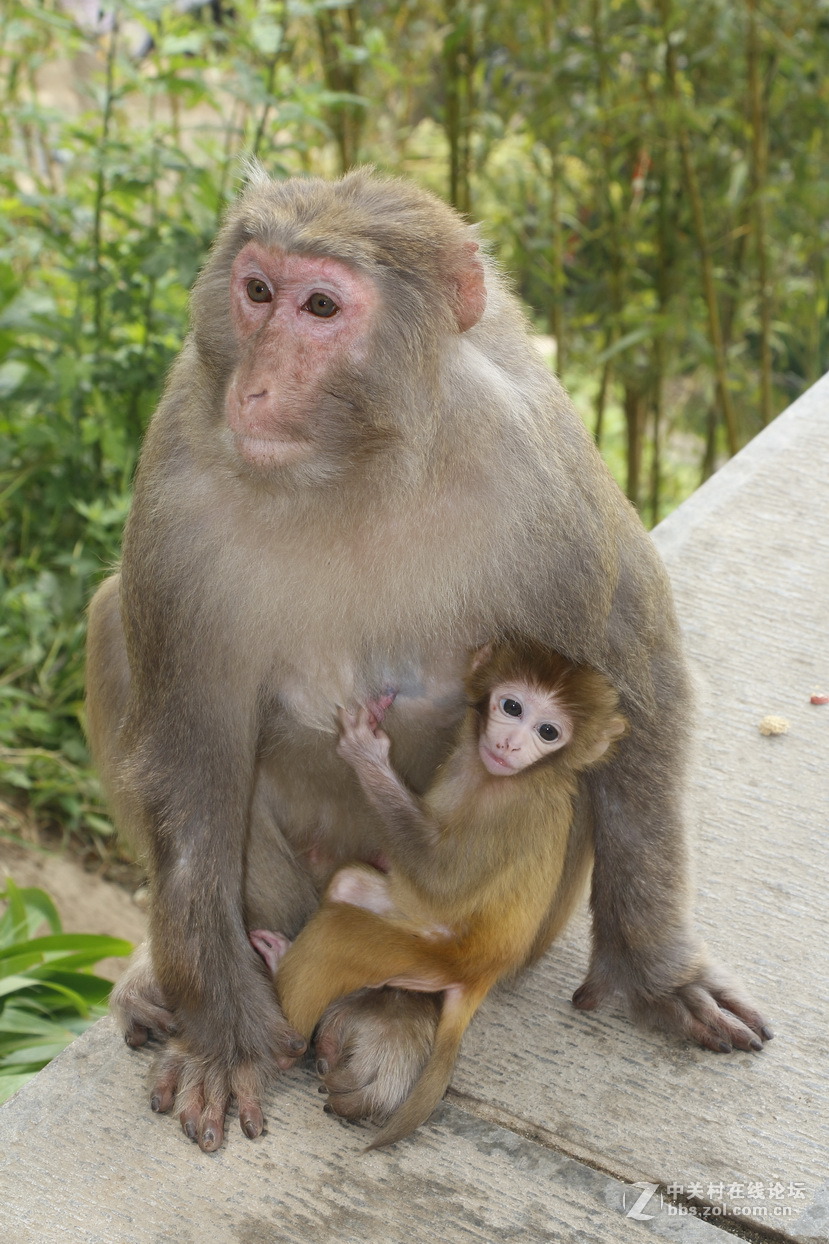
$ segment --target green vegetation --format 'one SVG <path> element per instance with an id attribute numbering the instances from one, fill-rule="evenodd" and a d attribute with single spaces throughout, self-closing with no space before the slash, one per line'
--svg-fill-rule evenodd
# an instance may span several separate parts
<path id="1" fill-rule="evenodd" d="M 188 14 L 158 0 L 119 4 L 98 32 L 77 24 L 70 0 L 0 0 L 0 780 L 7 788 L 6 821 L 21 807 L 106 850 L 110 829 L 81 734 L 83 609 L 97 581 L 116 560 L 139 441 L 184 330 L 187 292 L 240 172 L 240 155 L 255 153 L 274 174 L 337 172 L 364 160 L 415 177 L 480 221 L 542 332 L 555 338 L 557 365 L 620 482 L 649 524 L 660 518 L 827 367 L 827 188 L 829 0 L 395 0 L 232 0 L 217 23 L 209 5 Z"/>
<path id="2" fill-rule="evenodd" d="M 112 984 L 87 970 L 105 957 L 130 955 L 133 948 L 130 942 L 111 937 L 86 934 L 63 934 L 57 911 L 47 893 L 37 888 L 18 888 L 9 877 L 5 890 L 0 890 L 0 904 L 6 903 L 0 919 L 0 1104 L 104 1013 Z M 46 923 L 50 935 L 33 936 Z"/>

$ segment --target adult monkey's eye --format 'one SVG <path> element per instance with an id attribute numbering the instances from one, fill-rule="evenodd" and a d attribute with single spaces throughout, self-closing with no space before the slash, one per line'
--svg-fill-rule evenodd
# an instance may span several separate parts
<path id="1" fill-rule="evenodd" d="M 545 723 L 537 727 L 537 732 L 544 741 L 550 743 L 556 741 L 560 736 L 560 730 L 554 725 L 549 723 Z"/>
<path id="2" fill-rule="evenodd" d="M 522 706 L 517 700 L 510 698 L 503 698 L 500 703 L 500 707 L 505 714 L 514 717 L 520 717 L 523 711 Z"/>
<path id="3" fill-rule="evenodd" d="M 247 294 L 251 301 L 259 303 L 266 303 L 272 301 L 272 294 L 268 286 L 264 281 L 255 278 L 248 281 L 246 288 Z"/>
<path id="4" fill-rule="evenodd" d="M 339 308 L 337 304 L 329 297 L 320 293 L 316 293 L 311 295 L 303 309 L 308 311 L 315 316 L 321 318 L 330 318 L 338 312 Z"/>

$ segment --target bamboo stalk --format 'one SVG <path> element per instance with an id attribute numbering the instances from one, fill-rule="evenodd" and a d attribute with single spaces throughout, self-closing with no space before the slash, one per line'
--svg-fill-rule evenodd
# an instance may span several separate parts
<path id="1" fill-rule="evenodd" d="M 751 124 L 751 159 L 755 238 L 758 270 L 758 293 L 760 313 L 760 337 L 761 359 L 760 377 L 761 413 L 763 424 L 768 424 L 773 417 L 772 363 L 771 333 L 772 311 L 768 272 L 767 236 L 765 205 L 768 170 L 768 144 L 767 119 L 764 110 L 759 61 L 760 53 L 757 17 L 757 0 L 746 0 L 748 14 L 747 55 Z"/>
<path id="2" fill-rule="evenodd" d="M 551 335 L 554 339 L 556 350 L 556 373 L 563 380 L 566 363 L 566 350 L 564 304 L 565 276 L 564 271 L 564 233 L 561 222 L 560 160 L 556 133 L 547 143 L 551 158 L 551 235 L 552 269 L 552 295 L 548 320 Z"/>
<path id="3" fill-rule="evenodd" d="M 327 89 L 359 96 L 360 72 L 359 64 L 346 62 L 341 53 L 344 45 L 356 45 L 359 41 L 359 27 L 358 0 L 354 0 L 353 4 L 343 9 L 321 8 L 317 10 L 316 21 L 323 57 L 323 71 Z M 341 172 L 345 173 L 357 163 L 364 116 L 363 107 L 345 102 L 332 111 L 330 122 L 338 150 Z"/>
<path id="4" fill-rule="evenodd" d="M 463 214 L 471 211 L 471 128 L 474 109 L 474 77 L 476 60 L 473 25 L 466 0 L 447 0 L 446 9 L 449 29 L 444 41 L 443 54 L 445 94 L 446 98 L 444 127 L 449 145 L 449 195 L 451 203 Z"/>
<path id="5" fill-rule="evenodd" d="M 102 260 L 104 206 L 107 190 L 105 166 L 110 132 L 114 111 L 114 82 L 118 35 L 118 14 L 113 10 L 111 31 L 107 51 L 104 104 L 102 118 L 100 143 L 98 148 L 92 238 L 92 254 L 94 278 L 93 299 L 93 313 L 96 341 L 101 345 L 103 334 L 103 300 L 104 274 Z"/>
<path id="6" fill-rule="evenodd" d="M 619 336 L 619 321 L 623 303 L 625 279 L 622 237 L 617 207 L 610 191 L 613 179 L 612 149 L 607 112 L 607 57 L 604 40 L 602 0 L 592 0 L 591 12 L 592 34 L 597 67 L 597 91 L 600 117 L 599 130 L 599 142 L 602 155 L 601 182 L 598 188 L 598 199 L 607 206 L 607 230 L 609 242 L 609 310 L 605 349 L 609 351 Z M 601 443 L 606 402 L 614 369 L 615 356 L 607 358 L 604 364 L 595 410 L 594 436 L 597 444 Z"/>
<path id="7" fill-rule="evenodd" d="M 627 438 L 627 471 L 626 496 L 638 510 L 640 501 L 640 483 L 645 420 L 643 395 L 639 389 L 627 383 L 624 393 L 624 409 Z"/>
<path id="8" fill-rule="evenodd" d="M 678 78 L 675 54 L 670 35 L 671 0 L 660 0 L 660 6 L 666 50 L 665 55 L 666 79 L 670 96 L 676 111 L 677 137 L 686 187 L 691 205 L 694 226 L 700 258 L 704 298 L 707 311 L 710 338 L 714 354 L 716 389 L 724 422 L 729 453 L 735 455 L 740 447 L 736 415 L 727 379 L 727 361 L 721 327 L 711 248 L 708 240 L 704 209 L 687 129 L 683 121 L 684 108 Z"/>
<path id="9" fill-rule="evenodd" d="M 602 368 L 601 378 L 595 404 L 595 413 L 593 434 L 597 447 L 601 445 L 604 427 L 604 418 L 611 375 L 611 360 L 606 358 Z M 604 351 L 608 350 L 613 343 L 613 326 L 611 323 L 607 330 L 605 340 Z"/>

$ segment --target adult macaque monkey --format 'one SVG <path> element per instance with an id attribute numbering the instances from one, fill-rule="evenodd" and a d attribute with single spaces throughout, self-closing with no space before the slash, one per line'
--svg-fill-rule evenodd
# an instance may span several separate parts
<path id="1" fill-rule="evenodd" d="M 389 764 L 390 737 L 379 729 L 378 715 L 363 706 L 353 715 L 341 711 L 340 755 L 351 765 L 365 794 L 383 821 L 392 869 L 389 877 L 365 865 L 337 871 L 321 906 L 290 947 L 280 935 L 257 929 L 249 937 L 275 976 L 277 995 L 288 1022 L 309 1041 L 329 1003 L 362 987 L 387 985 L 425 992 L 443 991 L 443 1006 L 432 1053 L 414 1089 L 370 1145 L 371 1149 L 400 1140 L 429 1117 L 448 1086 L 462 1036 L 475 1012 L 496 982 L 545 949 L 554 931 L 547 917 L 564 869 L 578 773 L 600 759 L 625 729 L 616 694 L 605 678 L 526 641 L 493 650 L 488 645 L 475 654 L 466 683 L 469 706 L 457 742 L 422 802 L 412 795 Z M 568 913 L 556 912 L 558 928 Z"/>
<path id="2" fill-rule="evenodd" d="M 679 638 L 666 575 L 649 538 L 608 474 L 568 398 L 537 354 L 520 311 L 461 218 L 429 193 L 359 170 L 338 181 L 270 181 L 258 172 L 230 211 L 191 297 L 192 327 L 146 438 L 124 542 L 122 571 L 99 588 L 89 615 L 88 723 L 93 748 L 119 824 L 146 844 L 151 876 L 151 950 L 122 981 L 115 1000 L 133 1044 L 162 1022 L 178 1032 L 158 1063 L 151 1104 L 163 1112 L 175 1102 L 184 1130 L 208 1151 L 221 1144 L 225 1109 L 234 1094 L 247 1135 L 262 1131 L 261 1091 L 273 1059 L 287 1065 L 304 1044 L 278 1013 L 271 984 L 246 936 L 250 927 L 299 932 L 336 864 L 375 857 L 384 837 L 354 775 L 336 752 L 335 705 L 370 702 L 392 687 L 398 695 L 384 722 L 402 779 L 414 791 L 425 791 L 463 713 L 462 679 L 467 653 L 488 638 L 518 632 L 604 673 L 619 690 L 630 729 L 609 763 L 587 776 L 553 910 L 583 877 L 593 848 L 594 945 L 588 976 L 573 1000 L 587 1009 L 619 990 L 635 1015 L 717 1049 L 757 1047 L 767 1032 L 755 1008 L 710 963 L 691 923 L 681 800 L 690 708 Z M 390 989 L 335 1005 L 321 1024 L 317 1048 L 334 1110 L 350 1117 L 387 1114 L 406 1097 L 428 1053 L 437 1010 L 433 1001 Z"/>

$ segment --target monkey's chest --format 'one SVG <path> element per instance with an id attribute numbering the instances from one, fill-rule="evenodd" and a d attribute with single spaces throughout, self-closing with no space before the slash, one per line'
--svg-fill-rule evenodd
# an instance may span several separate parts
<path id="1" fill-rule="evenodd" d="M 320 662 L 307 671 L 288 672 L 273 685 L 259 743 L 261 760 L 284 801 L 303 810 L 301 820 L 310 834 L 319 827 L 327 837 L 348 804 L 364 816 L 365 802 L 351 768 L 335 751 L 338 737 L 337 707 L 369 702 L 394 693 L 394 700 L 384 713 L 383 728 L 392 740 L 392 761 L 397 772 L 410 788 L 420 794 L 430 785 L 436 769 L 448 753 L 465 706 L 460 673 L 461 659 L 454 663 L 444 655 L 431 669 L 412 662 L 341 663 L 327 670 Z"/>
<path id="2" fill-rule="evenodd" d="M 464 700 L 462 680 L 465 653 L 444 650 L 433 659 L 399 657 L 387 653 L 319 652 L 308 652 L 306 661 L 300 666 L 279 661 L 274 671 L 270 689 L 272 700 L 280 717 L 284 715 L 299 726 L 329 734 L 337 732 L 337 708 L 384 702 L 384 727 L 393 739 L 414 733 L 419 736 L 428 729 L 453 729 L 463 712 Z"/>

